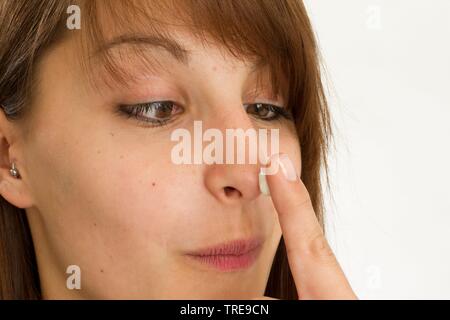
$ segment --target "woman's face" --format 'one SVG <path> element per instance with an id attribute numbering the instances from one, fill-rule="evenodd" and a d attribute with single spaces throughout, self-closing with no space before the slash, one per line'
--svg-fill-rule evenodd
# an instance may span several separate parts
<path id="1" fill-rule="evenodd" d="M 178 128 L 185 128 L 193 134 L 194 120 L 202 121 L 203 131 L 215 127 L 225 133 L 226 129 L 279 129 L 280 152 L 286 152 L 296 164 L 300 164 L 300 149 L 293 122 L 286 119 L 268 121 L 243 105 L 260 102 L 284 105 L 283 97 L 272 97 L 268 77 L 258 86 L 257 73 L 249 62 L 239 60 L 212 45 L 204 46 L 187 32 L 178 31 L 170 34 L 189 51 L 188 61 L 181 62 L 161 47 L 151 45 L 151 41 L 139 44 L 140 52 L 157 63 L 153 69 L 143 68 L 138 56 L 134 57 L 131 48 L 136 42 L 111 45 L 108 49 L 117 62 L 134 77 L 127 85 L 107 86 L 99 83 L 95 88 L 88 82 L 86 71 L 79 63 L 80 49 L 77 42 L 70 37 L 47 52 L 37 68 L 36 91 L 30 113 L 23 128 L 21 150 L 17 165 L 28 188 L 32 204 L 27 210 L 38 259 L 39 270 L 44 297 L 127 298 L 188 298 L 192 299 L 215 298 L 249 298 L 263 294 L 281 234 L 279 223 L 271 199 L 261 194 L 258 185 L 259 164 L 176 164 L 172 159 L 172 150 L 178 142 L 171 140 L 171 133 Z M 192 258 L 187 253 L 233 240 L 259 238 L 262 242 L 256 261 L 245 268 L 220 269 Z M 121 106 L 166 100 L 174 101 L 178 107 L 170 112 L 160 106 L 140 114 L 141 121 L 122 112 Z M 81 290 L 66 289 L 67 269 L 69 265 L 78 265 L 81 271 Z M 143 123 L 142 119 L 172 119 L 162 126 Z M 90 70 L 97 80 L 107 76 L 95 68 L 97 61 Z"/>

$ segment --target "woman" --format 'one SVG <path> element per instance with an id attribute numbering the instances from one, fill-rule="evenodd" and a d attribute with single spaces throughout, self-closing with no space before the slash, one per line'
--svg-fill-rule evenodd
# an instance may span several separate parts
<path id="1" fill-rule="evenodd" d="M 330 133 L 330 121 L 319 74 L 318 53 L 304 6 L 300 1 L 190 1 L 130 1 L 0 0 L 0 133 L 1 142 L 0 281 L 0 298 L 5 299 L 130 299 L 236 299 L 266 296 L 284 299 L 351 299 L 356 298 L 324 237 L 320 169 L 326 166 L 326 154 Z M 201 121 L 204 128 L 278 129 L 281 155 L 272 155 L 269 163 L 176 165 L 171 158 L 171 133 L 180 128 L 192 131 L 193 121 Z M 282 170 L 266 177 L 267 189 L 260 189 L 258 175 L 263 167 L 278 163 Z"/>

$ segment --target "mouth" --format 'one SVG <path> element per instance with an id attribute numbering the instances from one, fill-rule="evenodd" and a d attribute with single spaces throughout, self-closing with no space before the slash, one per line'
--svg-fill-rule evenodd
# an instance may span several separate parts
<path id="1" fill-rule="evenodd" d="M 193 252 L 190 252 L 186 255 L 201 264 L 206 265 L 220 271 L 225 272 L 240 270 L 248 268 L 256 261 L 262 246 L 262 240 L 258 238 L 253 238 L 249 239 L 241 239 L 223 243 L 214 246 L 201 249 Z"/>

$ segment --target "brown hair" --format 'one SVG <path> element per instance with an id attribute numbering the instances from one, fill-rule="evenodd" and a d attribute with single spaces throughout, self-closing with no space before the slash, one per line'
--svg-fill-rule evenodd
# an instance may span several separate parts
<path id="1" fill-rule="evenodd" d="M 86 1 L 52 0 L 0 0 L 0 104 L 9 121 L 20 121 L 27 113 L 33 90 L 34 69 L 41 55 L 70 31 L 66 28 L 67 8 L 77 2 L 82 9 L 82 30 L 88 40 L 85 44 L 96 46 L 103 42 L 98 6 L 102 6 L 107 17 L 114 17 L 114 24 L 125 28 L 130 20 L 126 13 L 133 13 L 133 21 L 143 18 L 145 27 L 155 27 L 154 32 L 163 33 L 165 21 L 158 14 L 169 8 L 177 12 L 175 16 L 183 22 L 201 39 L 212 38 L 235 56 L 266 62 L 270 67 L 274 87 L 278 90 L 280 76 L 284 75 L 288 81 L 288 106 L 293 112 L 302 153 L 302 179 L 309 192 L 319 222 L 323 225 L 323 201 L 321 175 L 322 167 L 327 174 L 327 152 L 331 135 L 330 119 L 320 76 L 319 56 L 313 32 L 304 6 L 300 0 L 275 1 L 271 0 L 196 0 L 151 2 L 151 10 L 143 10 L 144 3 L 131 0 L 118 2 L 97 0 Z M 17 208 L 0 196 L 0 299 L 40 299 L 39 279 L 33 244 L 24 209 Z M 283 299 L 297 299 L 298 295 L 288 263 L 286 250 L 282 239 L 277 250 L 267 285 L 265 295 Z M 112 77 L 120 78 L 112 61 L 105 55 L 104 64 Z"/>

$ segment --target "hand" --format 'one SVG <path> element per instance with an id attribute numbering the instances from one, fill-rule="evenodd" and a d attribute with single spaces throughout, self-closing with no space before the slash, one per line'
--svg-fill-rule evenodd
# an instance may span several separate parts
<path id="1" fill-rule="evenodd" d="M 267 184 L 276 210 L 278 215 L 286 247 L 289 264 L 300 299 L 357 299 L 325 237 L 314 211 L 308 191 L 298 176 L 292 163 L 286 154 L 280 154 L 272 157 L 269 164 L 272 168 L 278 161 L 279 169 L 276 174 L 266 175 Z M 270 299 L 269 296 L 257 299 Z"/>

